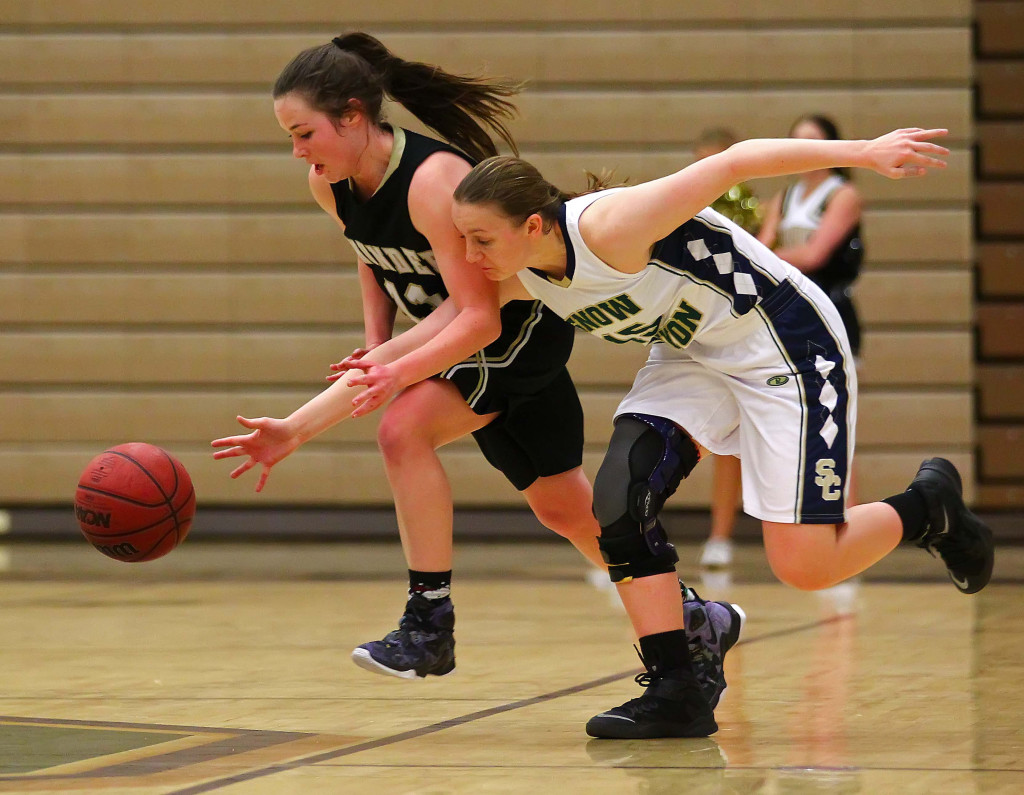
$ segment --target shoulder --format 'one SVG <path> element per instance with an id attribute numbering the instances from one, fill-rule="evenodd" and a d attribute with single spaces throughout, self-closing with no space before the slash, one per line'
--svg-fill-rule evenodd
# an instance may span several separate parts
<path id="1" fill-rule="evenodd" d="M 432 215 L 441 213 L 450 218 L 452 196 L 457 186 L 471 169 L 470 164 L 457 154 L 445 151 L 438 151 L 428 156 L 416 169 L 409 183 L 408 204 L 411 213 L 428 213 Z"/>
<path id="2" fill-rule="evenodd" d="M 416 168 L 410 183 L 410 189 L 429 188 L 437 184 L 450 185 L 452 190 L 471 169 L 470 163 L 456 153 L 444 150 L 439 150 L 428 155 Z"/>

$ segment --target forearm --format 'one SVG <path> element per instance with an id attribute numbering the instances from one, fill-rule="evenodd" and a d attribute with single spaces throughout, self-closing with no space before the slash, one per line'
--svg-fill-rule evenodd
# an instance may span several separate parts
<path id="1" fill-rule="evenodd" d="M 372 347 L 378 345 L 391 338 L 394 330 L 397 307 L 388 295 L 380 288 L 368 266 L 359 260 L 358 269 L 363 309 L 364 328 L 366 347 Z"/>
<path id="2" fill-rule="evenodd" d="M 389 339 L 368 353 L 363 359 L 376 364 L 390 364 L 427 344 L 458 316 L 459 312 L 452 299 L 447 299 L 425 318 L 396 336 Z"/>
<path id="3" fill-rule="evenodd" d="M 722 157 L 728 164 L 730 184 L 755 179 L 775 177 L 837 167 L 871 167 L 866 154 L 866 148 L 870 142 L 861 140 L 758 139 L 740 141 L 716 157 Z"/>
<path id="4" fill-rule="evenodd" d="M 326 389 L 308 401 L 288 416 L 285 421 L 291 434 L 302 444 L 308 441 L 338 423 L 350 417 L 354 409 L 352 401 L 366 386 L 353 386 L 348 383 L 350 379 L 362 374 L 360 370 L 351 370 L 346 372 Z"/>
<path id="5" fill-rule="evenodd" d="M 365 358 L 369 362 L 390 364 L 397 376 L 400 387 L 404 387 L 431 377 L 471 356 L 495 340 L 500 332 L 500 319 L 487 309 L 474 307 L 457 310 L 450 299 L 420 323 L 370 352 Z"/>

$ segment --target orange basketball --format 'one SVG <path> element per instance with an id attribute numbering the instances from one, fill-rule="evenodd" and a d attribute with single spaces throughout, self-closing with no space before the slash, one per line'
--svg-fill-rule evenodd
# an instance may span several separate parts
<path id="1" fill-rule="evenodd" d="M 109 449 L 93 458 L 81 475 L 75 497 L 75 514 L 84 535 L 102 554 L 124 562 L 149 561 L 166 555 L 186 538 L 194 516 L 196 500 L 191 478 L 181 462 L 162 448 L 147 443 L 126 443 Z"/>

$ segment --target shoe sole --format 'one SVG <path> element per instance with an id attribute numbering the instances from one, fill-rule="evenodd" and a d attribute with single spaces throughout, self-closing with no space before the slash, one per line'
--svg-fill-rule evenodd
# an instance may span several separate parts
<path id="1" fill-rule="evenodd" d="M 376 661 L 366 649 L 356 647 L 351 654 L 351 659 L 357 666 L 373 673 L 409 680 L 424 679 L 428 676 L 444 677 L 455 673 L 455 667 L 443 674 L 435 674 L 419 675 L 414 668 L 403 671 L 390 668 Z"/>
<path id="2" fill-rule="evenodd" d="M 726 653 L 736 645 L 743 630 L 747 619 L 746 612 L 736 603 L 719 602 L 732 614 L 734 620 L 730 626 L 730 631 L 722 636 L 722 656 L 723 666 Z M 722 704 L 729 687 L 727 680 L 722 691 L 713 705 L 712 709 L 716 709 Z"/>
<path id="3" fill-rule="evenodd" d="M 606 718 L 600 714 L 589 720 L 586 726 L 586 732 L 589 736 L 600 739 L 621 740 L 653 739 L 669 737 L 688 738 L 698 738 L 707 737 L 717 732 L 719 727 L 713 719 L 687 727 L 684 731 L 660 724 L 648 725 L 642 732 L 638 725 L 631 720 L 613 717 Z"/>
<path id="4" fill-rule="evenodd" d="M 994 540 L 990 528 L 968 509 L 965 507 L 962 514 L 958 517 L 958 521 L 972 526 L 974 531 L 985 539 L 988 552 L 983 570 L 980 574 L 973 577 L 974 585 L 964 585 L 954 577 L 953 572 L 947 569 L 947 573 L 956 588 L 962 593 L 969 595 L 975 594 L 984 588 L 990 581 L 994 566 Z"/>
<path id="5" fill-rule="evenodd" d="M 737 642 L 745 626 L 747 618 L 745 611 L 738 604 L 732 603 L 724 603 L 727 608 L 738 621 L 738 627 L 735 627 L 735 631 L 731 631 L 724 636 L 723 643 L 723 659 L 726 652 L 730 650 Z"/>

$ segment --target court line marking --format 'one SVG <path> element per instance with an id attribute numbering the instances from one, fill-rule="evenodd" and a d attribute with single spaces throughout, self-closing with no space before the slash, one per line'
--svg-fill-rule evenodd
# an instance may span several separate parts
<path id="1" fill-rule="evenodd" d="M 433 724 L 361 743 L 229 776 L 171 792 L 167 795 L 198 795 L 228 786 L 342 757 L 399 743 L 406 740 L 418 738 L 503 713 L 543 703 L 635 676 L 640 670 L 634 668 L 540 695 L 470 713 Z M 764 633 L 755 637 L 738 641 L 736 647 L 796 634 L 818 628 L 848 618 L 842 615 L 783 629 Z"/>

